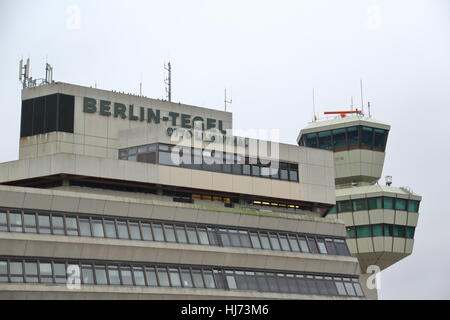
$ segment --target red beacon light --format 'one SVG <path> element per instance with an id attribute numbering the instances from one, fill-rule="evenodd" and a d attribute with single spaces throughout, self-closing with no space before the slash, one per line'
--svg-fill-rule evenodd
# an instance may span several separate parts
<path id="1" fill-rule="evenodd" d="M 338 114 L 342 117 L 340 118 L 344 118 L 348 115 L 346 114 L 358 114 L 362 115 L 363 114 L 361 110 L 356 110 L 352 111 L 330 111 L 324 112 L 325 115 Z"/>

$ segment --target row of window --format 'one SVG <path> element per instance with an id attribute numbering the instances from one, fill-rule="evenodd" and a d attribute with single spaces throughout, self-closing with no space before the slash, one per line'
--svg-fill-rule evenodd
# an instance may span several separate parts
<path id="1" fill-rule="evenodd" d="M 298 182 L 298 164 L 294 163 L 278 162 L 272 166 L 271 163 L 262 163 L 256 159 L 242 157 L 240 154 L 220 153 L 215 154 L 215 150 L 204 150 L 195 148 L 174 146 L 163 144 L 152 144 L 142 146 L 123 149 L 119 150 L 119 159 L 124 160 L 158 164 L 207 171 L 266 178 Z"/>
<path id="2" fill-rule="evenodd" d="M 53 283 L 60 284 L 69 283 L 74 284 L 74 280 L 79 278 L 81 284 L 92 285 L 110 285 L 187 288 L 200 288 L 230 290 L 241 290 L 265 292 L 338 296 L 353 296 L 364 297 L 363 292 L 357 278 L 278 272 L 235 270 L 207 267 L 175 266 L 126 263 L 85 262 L 81 261 L 74 262 L 27 259 L 5 259 L 0 257 L 0 282 L 23 283 Z"/>
<path id="3" fill-rule="evenodd" d="M 337 151 L 342 151 L 351 148 L 351 147 L 369 149 L 377 151 L 385 151 L 388 133 L 387 130 L 380 129 L 363 126 L 355 126 L 353 127 L 343 128 L 306 134 L 303 135 L 300 141 L 300 145 L 315 148 L 327 149 Z"/>
<path id="4" fill-rule="evenodd" d="M 154 241 L 189 244 L 235 247 L 308 253 L 349 256 L 350 254 L 344 239 L 322 237 L 322 236 L 280 232 L 276 231 L 244 230 L 198 225 L 194 225 L 146 220 L 140 220 L 94 216 L 46 213 L 22 212 L 11 210 L 0 210 L 0 232 L 18 232 L 61 235 L 136 240 Z"/>
<path id="5" fill-rule="evenodd" d="M 378 237 L 397 237 L 402 238 L 413 239 L 415 232 L 415 227 L 401 225 L 383 224 L 374 224 L 370 225 L 366 225 L 347 227 L 348 238 Z"/>
<path id="6" fill-rule="evenodd" d="M 386 209 L 413 212 L 417 213 L 419 210 L 420 201 L 415 200 L 387 197 L 374 197 L 372 198 L 366 198 L 350 200 L 337 201 L 335 206 L 329 211 L 329 214 L 342 213 L 347 212 L 367 210 Z"/>

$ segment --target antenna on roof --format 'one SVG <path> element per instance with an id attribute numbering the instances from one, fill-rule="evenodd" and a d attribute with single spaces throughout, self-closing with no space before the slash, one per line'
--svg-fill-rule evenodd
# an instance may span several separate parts
<path id="1" fill-rule="evenodd" d="M 168 76 L 165 80 L 166 88 L 167 101 L 171 102 L 172 94 L 172 88 L 171 69 L 171 65 L 170 61 L 166 64 L 168 65 L 164 64 L 164 68 L 167 72 L 168 70 Z"/>
<path id="2" fill-rule="evenodd" d="M 363 91 L 363 81 L 364 80 L 360 79 L 360 83 L 361 99 L 361 111 L 364 116 L 364 106 Z"/>
<path id="3" fill-rule="evenodd" d="M 232 95 L 230 99 L 231 100 L 227 100 L 227 91 L 225 87 L 225 96 L 224 101 L 225 113 L 227 110 L 227 104 L 232 104 Z"/>
<path id="4" fill-rule="evenodd" d="M 313 122 L 316 122 L 317 120 L 315 109 L 315 90 L 313 87 L 312 91 L 312 95 L 313 111 Z"/>
<path id="5" fill-rule="evenodd" d="M 368 102 L 368 107 L 369 119 L 371 116 L 371 102 Z"/>
<path id="6" fill-rule="evenodd" d="M 23 59 L 20 60 L 19 65 L 19 80 L 22 84 L 23 88 L 26 88 L 32 84 L 32 80 L 29 75 L 30 75 L 30 58 L 27 58 L 26 64 L 24 65 Z"/>
<path id="7" fill-rule="evenodd" d="M 48 63 L 46 63 L 46 72 L 45 83 L 48 84 L 53 82 L 53 67 Z"/>
<path id="8" fill-rule="evenodd" d="M 143 78 L 142 73 L 141 74 L 140 89 L 140 96 L 142 96 L 142 76 Z"/>

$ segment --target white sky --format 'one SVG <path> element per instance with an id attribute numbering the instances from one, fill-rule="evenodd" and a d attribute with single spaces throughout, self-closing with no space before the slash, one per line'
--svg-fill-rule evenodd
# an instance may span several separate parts
<path id="1" fill-rule="evenodd" d="M 46 57 L 54 67 L 54 80 L 90 86 L 97 84 L 99 88 L 138 93 L 142 74 L 144 95 L 156 98 L 164 97 L 164 62 L 171 60 L 173 67 L 173 101 L 219 109 L 223 108 L 223 92 L 225 87 L 232 93 L 234 128 L 280 128 L 282 142 L 294 143 L 300 129 L 310 121 L 312 112 L 311 91 L 315 87 L 317 111 L 348 108 L 352 95 L 356 105 L 360 106 L 359 79 L 363 78 L 365 99 L 372 102 L 372 116 L 392 125 L 383 175 L 392 175 L 395 186 L 408 186 L 423 196 L 413 255 L 382 272 L 381 299 L 450 299 L 450 241 L 449 237 L 450 215 L 446 202 L 450 195 L 450 132 L 447 125 L 450 113 L 450 0 L 329 1 L 193 0 L 185 1 L 88 1 L 0 0 L 0 93 L 2 97 L 0 124 L 1 149 L 0 162 L 17 159 L 20 123 L 20 84 L 18 80 L 18 60 L 31 56 L 33 78 L 43 77 Z M 79 26 L 75 14 L 78 9 L 80 13 Z"/>

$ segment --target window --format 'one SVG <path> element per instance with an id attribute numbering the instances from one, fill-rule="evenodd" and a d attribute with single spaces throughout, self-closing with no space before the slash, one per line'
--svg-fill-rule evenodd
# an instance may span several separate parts
<path id="1" fill-rule="evenodd" d="M 144 240 L 150 241 L 153 240 L 151 229 L 151 228 L 150 224 L 146 223 L 142 223 L 141 226 L 142 231 L 143 239 Z"/>
<path id="2" fill-rule="evenodd" d="M 333 239 L 325 239 L 326 250 L 328 254 L 333 255 L 337 255 L 337 252 Z"/>
<path id="3" fill-rule="evenodd" d="M 280 243 L 278 239 L 278 236 L 275 234 L 270 234 L 270 242 L 272 246 L 273 250 L 281 250 Z"/>
<path id="4" fill-rule="evenodd" d="M 354 227 L 347 227 L 346 230 L 347 230 L 347 234 L 348 238 L 356 238 L 356 228 Z"/>
<path id="5" fill-rule="evenodd" d="M 204 270 L 203 272 L 206 288 L 213 288 L 217 287 L 215 285 L 214 278 L 212 272 L 213 271 L 208 270 Z"/>
<path id="6" fill-rule="evenodd" d="M 10 224 L 10 231 L 13 232 L 23 232 L 22 225 L 22 214 L 20 213 L 11 213 L 9 214 Z"/>
<path id="7" fill-rule="evenodd" d="M 25 232 L 30 233 L 35 233 L 37 232 L 36 221 L 36 215 L 34 214 L 24 214 L 24 220 L 25 228 Z"/>
<path id="8" fill-rule="evenodd" d="M 260 236 L 261 244 L 262 244 L 262 248 L 266 250 L 271 250 L 270 242 L 269 241 L 269 236 L 268 238 L 267 234 L 262 234 L 261 232 Z"/>
<path id="9" fill-rule="evenodd" d="M 145 279 L 143 269 L 142 267 L 133 267 L 133 272 L 135 283 L 138 286 L 145 286 Z"/>
<path id="10" fill-rule="evenodd" d="M 339 295 L 347 295 L 347 293 L 345 289 L 344 285 L 342 281 L 336 281 L 337 279 L 339 280 L 343 280 L 340 278 L 334 278 L 335 280 L 335 284 Z"/>
<path id="11" fill-rule="evenodd" d="M 52 264 L 50 263 L 40 262 L 39 265 L 40 274 L 41 282 L 46 283 L 51 283 L 53 282 L 52 269 Z"/>
<path id="12" fill-rule="evenodd" d="M 165 232 L 166 238 L 168 242 L 176 242 L 176 240 L 174 228 L 172 225 L 164 225 Z"/>
<path id="13" fill-rule="evenodd" d="M 348 129 L 347 127 L 348 145 L 350 146 L 354 146 L 359 144 L 359 132 L 358 127 L 349 127 Z"/>
<path id="14" fill-rule="evenodd" d="M 106 267 L 104 266 L 100 266 L 96 265 L 95 268 L 95 273 L 96 283 L 99 285 L 106 285 L 109 283 L 107 282 Z"/>
<path id="15" fill-rule="evenodd" d="M 350 254 L 350 253 L 346 244 L 345 240 L 337 239 L 334 240 L 336 248 L 338 255 L 345 256 L 349 256 Z"/>
<path id="16" fill-rule="evenodd" d="M 262 272 L 256 272 L 256 278 L 259 289 L 263 292 L 267 292 L 270 291 L 269 284 L 268 286 L 267 280 L 264 273 Z"/>
<path id="17" fill-rule="evenodd" d="M 298 181 L 298 165 L 296 164 L 290 164 L 289 179 L 291 181 Z"/>
<path id="18" fill-rule="evenodd" d="M 308 237 L 307 240 L 309 247 L 311 251 L 311 253 L 315 254 L 319 253 L 319 249 L 317 245 L 316 240 L 314 238 Z"/>
<path id="19" fill-rule="evenodd" d="M 281 248 L 284 251 L 291 251 L 290 248 L 287 238 L 288 237 L 284 235 L 280 235 L 279 240 L 280 240 Z"/>
<path id="20" fill-rule="evenodd" d="M 331 131 L 324 131 L 318 133 L 319 141 L 319 148 L 324 149 L 331 149 L 332 147 L 332 143 L 331 145 L 332 140 L 331 135 Z"/>
<path id="21" fill-rule="evenodd" d="M 206 229 L 204 228 L 198 228 L 198 233 L 200 241 L 200 244 L 205 245 L 209 245 L 208 235 Z"/>
<path id="22" fill-rule="evenodd" d="M 66 283 L 67 281 L 67 273 L 66 264 L 64 263 L 54 263 L 55 281 L 57 283 Z"/>
<path id="23" fill-rule="evenodd" d="M 347 201 L 341 201 L 337 202 L 338 212 L 340 213 L 347 212 L 351 212 L 352 210 L 352 206 L 350 200 L 345 200 Z"/>
<path id="24" fill-rule="evenodd" d="M 88 218 L 84 219 L 80 218 L 79 220 L 80 224 L 80 232 L 81 236 L 85 236 L 90 237 L 91 235 L 90 223 Z"/>
<path id="25" fill-rule="evenodd" d="M 164 286 L 166 287 L 170 286 L 168 274 L 167 270 L 164 268 L 157 268 L 158 278 L 160 286 Z"/>
<path id="26" fill-rule="evenodd" d="M 356 296 L 356 293 L 353 286 L 351 282 L 344 282 L 345 288 L 347 292 L 348 295 L 351 296 Z M 351 279 L 345 279 L 344 277 L 344 280 L 348 280 L 348 281 Z"/>
<path id="27" fill-rule="evenodd" d="M 284 163 L 280 163 L 280 176 L 281 180 L 288 180 L 289 174 L 288 165 Z"/>
<path id="28" fill-rule="evenodd" d="M 252 246 L 250 240 L 249 235 L 247 231 L 239 231 L 239 235 L 241 242 L 242 247 L 247 248 L 251 248 Z"/>
<path id="29" fill-rule="evenodd" d="M 302 237 L 299 237 L 298 239 L 300 246 L 302 252 L 304 253 L 308 253 L 310 252 L 306 238 Z"/>
<path id="30" fill-rule="evenodd" d="M 176 229 L 176 233 L 178 240 L 179 243 L 187 243 L 187 238 L 186 233 L 184 227 L 178 227 L 177 225 Z"/>
<path id="31" fill-rule="evenodd" d="M 204 288 L 205 286 L 203 280 L 202 273 L 201 275 L 201 270 L 193 269 L 192 272 L 194 286 L 197 288 Z"/>
<path id="32" fill-rule="evenodd" d="M 386 141 L 387 131 L 380 129 L 374 129 L 374 148 L 384 151 L 386 143 Z"/>
<path id="33" fill-rule="evenodd" d="M 299 289 L 299 293 L 304 294 L 309 294 L 309 289 L 306 283 L 306 280 L 303 275 L 296 275 L 296 282 Z"/>
<path id="34" fill-rule="evenodd" d="M 420 202 L 416 200 L 408 200 L 408 212 L 413 212 L 417 213 L 419 210 L 419 206 Z"/>
<path id="35" fill-rule="evenodd" d="M 376 225 L 372 225 L 372 233 L 373 237 L 376 237 L 383 236 L 383 225 L 381 224 L 374 224 Z"/>
<path id="36" fill-rule="evenodd" d="M 393 225 L 391 225 L 385 224 L 383 228 L 384 228 L 384 236 L 393 236 Z"/>
<path id="37" fill-rule="evenodd" d="M 311 133 L 306 135 L 306 146 L 309 147 L 316 148 L 318 147 L 317 138 L 317 133 Z"/>
<path id="38" fill-rule="evenodd" d="M 353 211 L 358 211 L 367 210 L 367 206 L 366 199 L 354 199 L 356 200 L 352 200 L 353 207 Z"/>
<path id="39" fill-rule="evenodd" d="M 94 284 L 94 276 L 92 268 L 92 265 L 82 265 L 82 274 L 83 284 Z"/>
<path id="40" fill-rule="evenodd" d="M 368 203 L 368 209 L 370 210 L 381 209 L 383 208 L 382 203 L 382 199 L 381 197 L 377 197 L 375 198 L 369 198 L 367 199 Z"/>
<path id="41" fill-rule="evenodd" d="M 401 199 L 397 198 L 395 202 L 395 209 L 397 210 L 406 211 L 406 201 L 405 199 Z"/>
<path id="42" fill-rule="evenodd" d="M 104 221 L 105 227 L 105 234 L 107 238 L 117 238 L 116 229 L 114 220 L 106 220 Z"/>
<path id="43" fill-rule="evenodd" d="M 297 239 L 295 235 L 289 235 L 288 238 L 289 243 L 292 250 L 292 251 L 297 252 L 301 251 L 300 250 Z"/>
<path id="44" fill-rule="evenodd" d="M 23 275 L 22 262 L 10 262 L 9 266 L 10 268 L 11 282 L 18 283 L 24 282 Z"/>
<path id="45" fill-rule="evenodd" d="M 148 286 L 158 286 L 158 283 L 155 270 L 156 269 L 152 268 L 146 267 L 146 274 Z"/>
<path id="46" fill-rule="evenodd" d="M 229 289 L 234 290 L 232 289 L 237 289 L 237 286 L 235 278 L 232 272 L 227 271 L 226 274 L 226 278 L 227 284 Z"/>
<path id="47" fill-rule="evenodd" d="M 6 212 L 0 212 L 0 231 L 8 231 L 7 224 L 7 216 Z"/>
<path id="48" fill-rule="evenodd" d="M 131 239 L 134 240 L 141 240 L 141 236 L 140 232 L 139 223 L 137 222 L 129 222 L 130 236 Z"/>
<path id="49" fill-rule="evenodd" d="M 364 297 L 364 294 L 360 285 L 357 281 L 358 281 L 357 279 L 353 279 L 353 285 L 356 292 L 356 295 L 360 297 Z"/>
<path id="50" fill-rule="evenodd" d="M 193 287 L 193 283 L 191 275 L 190 270 L 186 269 L 181 269 L 181 276 L 183 288 L 184 287 L 192 288 Z"/>
<path id="51" fill-rule="evenodd" d="M 415 229 L 415 227 L 406 227 L 406 233 L 405 237 L 409 239 L 414 239 Z"/>
<path id="52" fill-rule="evenodd" d="M 372 147 L 373 135 L 373 129 L 369 127 L 364 127 L 363 125 L 362 129 L 361 144 L 362 146 L 371 147 Z"/>
<path id="53" fill-rule="evenodd" d="M 127 222 L 125 221 L 117 221 L 117 225 L 118 235 L 120 239 L 129 239 L 129 235 L 127 226 Z"/>
<path id="54" fill-rule="evenodd" d="M 104 234 L 102 220 L 98 220 L 94 219 L 92 220 L 92 224 L 93 236 L 96 237 L 104 237 Z"/>
<path id="55" fill-rule="evenodd" d="M 66 221 L 67 235 L 72 236 L 77 236 L 79 235 L 78 231 L 78 227 L 77 218 L 75 217 L 66 217 Z"/>
<path id="56" fill-rule="evenodd" d="M 318 249 L 319 247 L 319 252 L 322 254 L 326 254 L 328 253 L 327 250 L 325 243 L 323 239 L 317 239 Z"/>
<path id="57" fill-rule="evenodd" d="M 170 268 L 169 271 L 170 281 L 173 287 L 181 287 L 181 282 L 180 275 L 178 271 L 178 269 Z"/>
<path id="58" fill-rule="evenodd" d="M 261 246 L 258 235 L 257 233 L 250 233 L 250 237 L 253 248 L 260 249 L 261 247 Z"/>
<path id="59" fill-rule="evenodd" d="M 393 228 L 393 236 L 396 237 L 405 237 L 405 227 L 403 226 L 398 225 L 394 225 Z"/>
<path id="60" fill-rule="evenodd" d="M 319 290 L 313 276 L 306 276 L 306 282 L 308 287 L 311 294 L 319 294 Z"/>
<path id="61" fill-rule="evenodd" d="M 357 226 L 357 236 L 358 238 L 363 237 L 371 237 L 371 230 L 370 225 L 367 225 L 363 226 Z"/>
<path id="62" fill-rule="evenodd" d="M 279 288 L 281 292 L 285 293 L 289 293 L 290 291 L 289 285 L 288 284 L 288 280 L 285 276 L 284 274 L 277 274 L 277 277 L 276 277 L 278 284 L 278 288 Z"/>
<path id="63" fill-rule="evenodd" d="M 37 283 L 38 281 L 38 267 L 36 262 L 25 262 L 25 266 L 26 282 L 31 283 Z"/>
<path id="64" fill-rule="evenodd" d="M 333 135 L 333 144 L 334 148 L 347 146 L 346 136 L 346 132 L 345 128 L 343 129 L 337 129 L 332 131 Z"/>
<path id="65" fill-rule="evenodd" d="M 197 235 L 195 230 L 196 229 L 192 227 L 188 227 L 187 230 L 187 232 L 189 243 L 194 244 L 198 244 L 198 240 Z"/>
<path id="66" fill-rule="evenodd" d="M 62 216 L 52 216 L 52 220 L 53 234 L 58 235 L 63 235 L 65 234 L 64 225 L 64 220 Z"/>
<path id="67" fill-rule="evenodd" d="M 394 198 L 388 197 L 384 197 L 384 209 L 394 209 Z"/>
<path id="68" fill-rule="evenodd" d="M 173 166 L 177 165 L 172 159 L 172 153 L 170 152 L 159 152 L 159 164 Z M 176 160 L 175 158 L 180 158 L 175 156 L 177 155 L 175 154 L 174 160 Z"/>
<path id="69" fill-rule="evenodd" d="M 328 214 L 336 214 L 337 212 L 337 206 L 336 205 L 334 206 L 329 210 Z"/>
<path id="70" fill-rule="evenodd" d="M 260 175 L 260 167 L 256 164 L 252 165 L 251 164 L 252 172 L 252 176 L 256 176 L 259 177 Z"/>
<path id="71" fill-rule="evenodd" d="M 122 281 L 122 285 L 126 285 L 130 286 L 133 285 L 132 276 L 130 267 L 126 266 L 122 266 L 121 265 L 120 270 Z"/>

